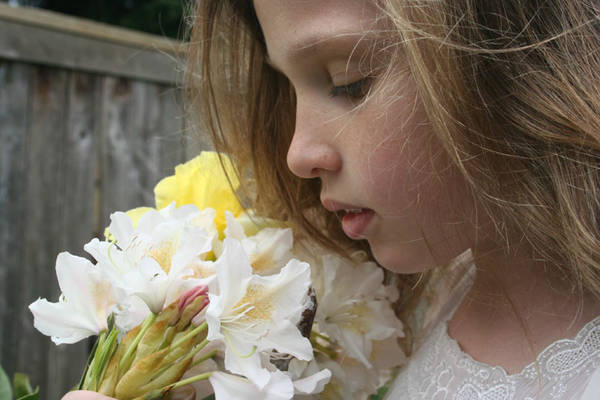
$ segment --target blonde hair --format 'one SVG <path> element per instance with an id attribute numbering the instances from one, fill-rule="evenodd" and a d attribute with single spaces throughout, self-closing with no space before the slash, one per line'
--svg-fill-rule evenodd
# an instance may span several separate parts
<path id="1" fill-rule="evenodd" d="M 483 3 L 476 0 L 378 0 L 391 29 L 385 33 L 392 46 L 391 66 L 406 62 L 417 84 L 418 94 L 437 137 L 495 223 L 499 234 L 517 233 L 536 249 L 536 253 L 574 280 L 574 286 L 600 294 L 599 256 L 600 168 L 600 38 L 597 6 L 591 1 L 556 0 L 541 2 L 519 0 Z M 336 215 L 324 211 L 319 202 L 319 181 L 299 179 L 288 170 L 285 160 L 295 125 L 295 93 L 288 80 L 264 62 L 265 50 L 264 39 L 250 0 L 203 0 L 198 2 L 191 38 L 187 87 L 193 117 L 213 138 L 216 149 L 231 154 L 240 176 L 253 177 L 245 195 L 262 214 L 294 221 L 298 227 L 326 245 L 339 249 L 358 245 L 343 236 Z M 406 320 L 420 294 L 415 283 L 428 281 L 416 275 L 399 276 L 402 295 L 399 311 Z M 382 74 L 380 80 L 393 79 L 393 72 Z"/>
<path id="2" fill-rule="evenodd" d="M 473 0 L 435 2 L 412 0 L 395 1 L 385 0 L 385 8 L 396 27 L 397 41 L 402 43 L 402 57 L 407 57 L 430 120 L 438 137 L 496 223 L 498 231 L 506 236 L 515 231 L 550 265 L 555 265 L 581 289 L 587 289 L 600 296 L 600 232 L 599 228 L 600 196 L 600 24 L 598 2 L 573 0 L 480 2 Z"/>

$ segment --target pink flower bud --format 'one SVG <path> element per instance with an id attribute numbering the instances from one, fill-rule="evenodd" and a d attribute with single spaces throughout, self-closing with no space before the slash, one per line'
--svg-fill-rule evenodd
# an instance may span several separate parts
<path id="1" fill-rule="evenodd" d="M 208 287 L 205 285 L 200 285 L 188 290 L 182 294 L 179 298 L 179 311 L 180 313 L 199 296 L 204 296 L 205 300 L 199 311 L 205 307 L 209 302 L 207 294 L 208 294 Z"/>

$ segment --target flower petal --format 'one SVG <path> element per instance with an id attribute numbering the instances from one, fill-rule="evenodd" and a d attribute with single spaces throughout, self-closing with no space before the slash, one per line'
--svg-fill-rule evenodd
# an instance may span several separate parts
<path id="1" fill-rule="evenodd" d="M 238 340 L 236 336 L 232 335 L 227 335 L 224 364 L 227 370 L 236 374 L 244 375 L 254 384 L 259 388 L 263 388 L 269 383 L 270 373 L 266 368 L 262 367 L 260 354 L 252 344 Z"/>
<path id="2" fill-rule="evenodd" d="M 225 210 L 225 217 L 227 226 L 224 230 L 225 237 L 240 240 L 240 241 L 246 237 L 242 224 L 235 218 L 231 212 Z"/>
<path id="3" fill-rule="evenodd" d="M 219 291 L 225 303 L 225 308 L 233 307 L 246 291 L 247 279 L 251 277 L 252 271 L 248 258 L 240 242 L 234 239 L 226 238 L 224 241 L 224 248 L 223 253 L 214 264 L 215 269 L 217 273 L 217 278 L 219 282 Z"/>
<path id="4" fill-rule="evenodd" d="M 55 343 L 74 343 L 86 337 L 97 334 L 107 328 L 107 318 L 125 294 L 114 287 L 109 279 L 97 268 L 86 259 L 63 252 L 58 255 L 56 265 L 56 271 L 62 294 L 60 303 L 51 303 L 42 298 L 30 305 L 30 309 L 34 315 L 34 326 L 43 333 L 50 336 Z"/>
<path id="5" fill-rule="evenodd" d="M 124 296 L 101 271 L 85 258 L 79 257 L 63 252 L 58 255 L 56 263 L 56 271 L 59 284 L 63 295 L 70 304 L 72 308 L 102 330 L 107 328 L 106 319 L 118 302 Z"/>
<path id="6" fill-rule="evenodd" d="M 293 382 L 294 387 L 297 393 L 302 394 L 314 394 L 322 392 L 325 386 L 331 379 L 332 373 L 329 369 L 326 368 L 318 372 L 305 378 L 299 379 Z"/>
<path id="7" fill-rule="evenodd" d="M 233 165 L 227 156 L 213 152 L 202 152 L 199 156 L 175 168 L 175 175 L 164 179 L 155 186 L 155 199 L 157 208 L 161 209 L 174 200 L 178 206 L 189 204 L 195 204 L 199 209 L 212 208 L 216 210 L 216 224 L 220 233 L 225 227 L 225 213 L 226 209 L 236 215 L 243 210 L 233 191 L 240 185 Z M 222 170 L 224 166 L 226 173 Z"/>
<path id="8" fill-rule="evenodd" d="M 221 372 L 214 372 L 209 379 L 214 389 L 216 400 L 228 400 L 232 399 L 241 400 L 281 400 L 292 399 L 294 392 L 293 384 L 290 379 L 286 375 L 279 371 L 275 371 L 270 376 L 268 383 L 261 389 L 246 379 Z"/>
<path id="9" fill-rule="evenodd" d="M 119 310 L 115 312 L 115 322 L 120 331 L 127 332 L 141 324 L 151 312 L 145 302 L 136 296 L 131 296 L 120 303 Z"/>
<path id="10" fill-rule="evenodd" d="M 279 271 L 281 268 L 291 257 L 290 251 L 293 246 L 293 235 L 291 229 L 265 228 L 256 235 L 241 240 L 246 252 L 250 255 L 250 259 L 254 272 L 265 275 Z"/>
<path id="11" fill-rule="evenodd" d="M 98 334 L 100 331 L 98 327 L 72 309 L 68 303 L 51 303 L 44 299 L 38 299 L 28 307 L 34 316 L 34 327 L 46 336 L 51 336 L 52 341 L 57 345 L 65 343 L 70 344 L 75 343 L 90 336 Z"/>
<path id="12" fill-rule="evenodd" d="M 110 215 L 111 223 L 108 228 L 109 232 L 122 247 L 128 245 L 133 235 L 134 231 L 133 222 L 129 216 L 123 212 L 116 212 Z"/>
<path id="13" fill-rule="evenodd" d="M 128 283 L 126 288 L 128 295 L 135 295 L 144 301 L 153 313 L 158 313 L 163 309 L 166 292 L 166 283 L 168 279 L 167 275 L 156 261 L 150 258 L 145 258 L 139 264 L 138 268 L 130 270 L 125 276 L 124 281 Z"/>
<path id="14" fill-rule="evenodd" d="M 272 329 L 265 337 L 261 339 L 260 345 L 260 349 L 270 350 L 274 349 L 281 353 L 293 355 L 295 357 L 301 360 L 310 360 L 313 356 L 313 351 L 312 346 L 309 340 L 302 336 L 298 328 L 287 320 L 283 320 L 278 323 L 276 329 Z"/>

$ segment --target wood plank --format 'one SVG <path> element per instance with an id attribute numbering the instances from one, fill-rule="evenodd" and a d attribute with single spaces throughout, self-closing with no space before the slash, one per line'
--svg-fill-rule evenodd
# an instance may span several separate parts
<path id="1" fill-rule="evenodd" d="M 152 188 L 159 179 L 171 173 L 173 166 L 183 160 L 185 152 L 182 146 L 179 91 L 168 85 L 81 73 L 0 61 L 0 201 L 0 315 L 0 362 L 11 374 L 18 371 L 30 374 L 33 383 L 42 387 L 42 398 L 60 398 L 77 380 L 87 352 L 87 343 L 57 347 L 33 328 L 32 319 L 27 306 L 39 296 L 55 302 L 59 293 L 54 270 L 56 255 L 64 250 L 83 256 L 82 246 L 94 233 L 101 233 L 111 212 L 153 203 Z"/>
<path id="2" fill-rule="evenodd" d="M 178 71 L 181 61 L 173 55 L 161 50 L 156 50 L 131 46 L 124 44 L 108 42 L 100 39 L 74 35 L 70 33 L 46 29 L 42 27 L 23 25 L 12 21 L 0 20 L 0 58 L 8 59 L 84 71 L 132 78 L 171 84 L 177 79 Z"/>
<path id="3" fill-rule="evenodd" d="M 160 109 L 158 105 L 158 99 L 155 98 L 154 85 L 146 82 L 133 81 L 131 84 L 132 90 L 132 97 L 133 113 L 127 133 L 128 138 L 132 151 L 134 166 L 137 170 L 138 177 L 137 194 L 140 200 L 135 206 L 150 206 L 154 205 L 152 190 L 155 178 L 158 174 L 158 167 L 157 160 L 153 157 L 152 150 L 153 134 L 156 130 L 157 121 L 160 115 Z"/>
<path id="4" fill-rule="evenodd" d="M 183 112 L 181 105 L 180 91 L 172 87 L 161 85 L 152 85 L 149 89 L 152 94 L 147 99 L 147 118 L 149 122 L 148 129 L 151 159 L 155 161 L 151 164 L 152 170 L 149 171 L 148 187 L 152 190 L 161 178 L 174 174 L 174 167 L 185 161 L 182 143 Z"/>
<path id="5" fill-rule="evenodd" d="M 85 36 L 144 49 L 152 49 L 169 53 L 180 53 L 185 51 L 185 47 L 181 42 L 165 37 L 149 34 L 81 18 L 47 10 L 22 6 L 16 7 L 0 3 L 0 19 L 62 32 L 66 32 L 78 36 Z"/>
<path id="6" fill-rule="evenodd" d="M 144 189 L 142 185 L 142 172 L 143 164 L 149 162 L 144 148 L 140 148 L 140 144 L 143 140 L 135 136 L 144 134 L 141 129 L 144 123 L 143 99 L 145 95 L 144 86 L 139 83 L 117 78 L 106 77 L 103 82 L 101 135 L 102 147 L 102 208 L 102 222 L 105 226 L 109 224 L 109 215 L 116 211 L 123 211 L 143 205 L 148 196 L 144 194 Z"/>
<path id="7" fill-rule="evenodd" d="M 93 75 L 80 73 L 69 73 L 66 97 L 64 148 L 64 158 L 59 172 L 62 178 L 60 213 L 63 217 L 61 221 L 55 221 L 59 230 L 57 234 L 61 251 L 68 251 L 75 255 L 85 256 L 82 246 L 94 236 L 94 183 L 96 174 L 98 141 L 96 129 L 99 77 Z M 88 340 L 81 343 L 63 346 L 50 346 L 47 374 L 48 387 L 44 389 L 50 398 L 59 398 L 77 383 L 88 355 Z"/>
<path id="8" fill-rule="evenodd" d="M 138 165 L 140 169 L 140 181 L 143 200 L 143 205 L 154 206 L 154 199 L 152 193 L 152 189 L 160 175 L 160 149 L 161 125 L 162 111 L 157 89 L 155 85 L 145 84 L 143 85 L 137 85 L 137 91 L 133 93 L 139 97 L 137 104 L 142 108 L 138 111 L 141 118 L 138 124 L 139 134 L 136 146 L 139 149 L 143 149 L 144 155 L 140 155 Z M 145 97 L 141 97 L 143 92 Z"/>
<path id="9" fill-rule="evenodd" d="M 54 268 L 56 256 L 61 249 L 58 235 L 63 227 L 61 223 L 64 217 L 61 205 L 63 197 L 61 191 L 64 184 L 60 172 L 63 167 L 64 157 L 64 143 L 67 73 L 63 71 L 44 68 L 33 68 L 30 78 L 31 86 L 31 107 L 27 143 L 26 194 L 24 200 L 26 211 L 24 221 L 24 259 L 20 269 L 21 279 L 17 286 L 20 307 L 18 313 L 19 324 L 17 328 L 19 357 L 16 362 L 17 370 L 29 374 L 34 384 L 39 384 L 42 389 L 49 388 L 49 383 L 46 374 L 46 368 L 52 367 L 48 355 L 50 346 L 54 346 L 49 339 L 33 328 L 32 317 L 26 306 L 39 297 L 44 297 L 52 301 L 58 301 L 58 287 Z M 56 393 L 47 393 L 48 398 L 59 398 Z"/>
<path id="10" fill-rule="evenodd" d="M 108 224 L 110 212 L 125 210 L 140 206 L 154 206 L 153 188 L 160 179 L 173 173 L 174 166 L 182 162 L 184 158 L 181 140 L 181 113 L 178 108 L 177 95 L 171 87 L 147 82 L 128 82 L 111 78 L 106 78 L 104 99 L 103 103 L 106 108 L 103 118 L 104 133 L 103 146 L 103 220 Z"/>
<path id="11" fill-rule="evenodd" d="M 0 153 L 0 354 L 0 363 L 11 377 L 20 366 L 16 364 L 20 356 L 18 349 L 20 334 L 21 318 L 28 318 L 24 309 L 25 305 L 19 289 L 22 279 L 21 271 L 24 254 L 27 250 L 23 243 L 24 233 L 23 221 L 27 211 L 25 207 L 25 194 L 27 165 L 25 160 L 26 150 L 27 122 L 30 115 L 28 102 L 30 66 L 16 63 L 0 61 Z"/>

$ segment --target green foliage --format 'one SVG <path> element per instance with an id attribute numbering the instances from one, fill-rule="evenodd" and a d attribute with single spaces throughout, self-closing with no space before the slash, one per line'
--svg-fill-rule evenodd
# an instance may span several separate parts
<path id="1" fill-rule="evenodd" d="M 379 388 L 376 394 L 372 395 L 371 395 L 369 400 L 379 400 L 383 399 L 388 390 L 388 387 L 386 386 L 382 386 L 384 387 Z"/>
<path id="2" fill-rule="evenodd" d="M 34 393 L 29 394 L 19 398 L 16 399 L 18 400 L 38 400 L 39 398 L 39 387 L 37 387 Z"/>
<path id="3" fill-rule="evenodd" d="M 35 393 L 31 386 L 28 376 L 24 374 L 20 373 L 15 373 L 13 380 L 13 384 L 14 394 L 17 399 L 19 399 L 30 394 Z"/>
<path id="4" fill-rule="evenodd" d="M 10 381 L 3 368 L 0 365 L 0 400 L 12 400 L 12 392 L 11 385 Z"/>
<path id="5" fill-rule="evenodd" d="M 0 365 L 0 400 L 13 400 L 13 393 L 16 400 L 39 400 L 39 387 L 32 389 L 28 376 L 21 373 L 16 373 L 14 376 L 12 388 L 11 383 L 7 375 Z"/>
<path id="6" fill-rule="evenodd" d="M 30 2 L 31 5 L 36 5 L 45 9 L 115 25 L 159 35 L 178 38 L 184 9 L 183 0 L 108 0 L 91 2 L 78 0 L 40 0 L 35 3 Z"/>

